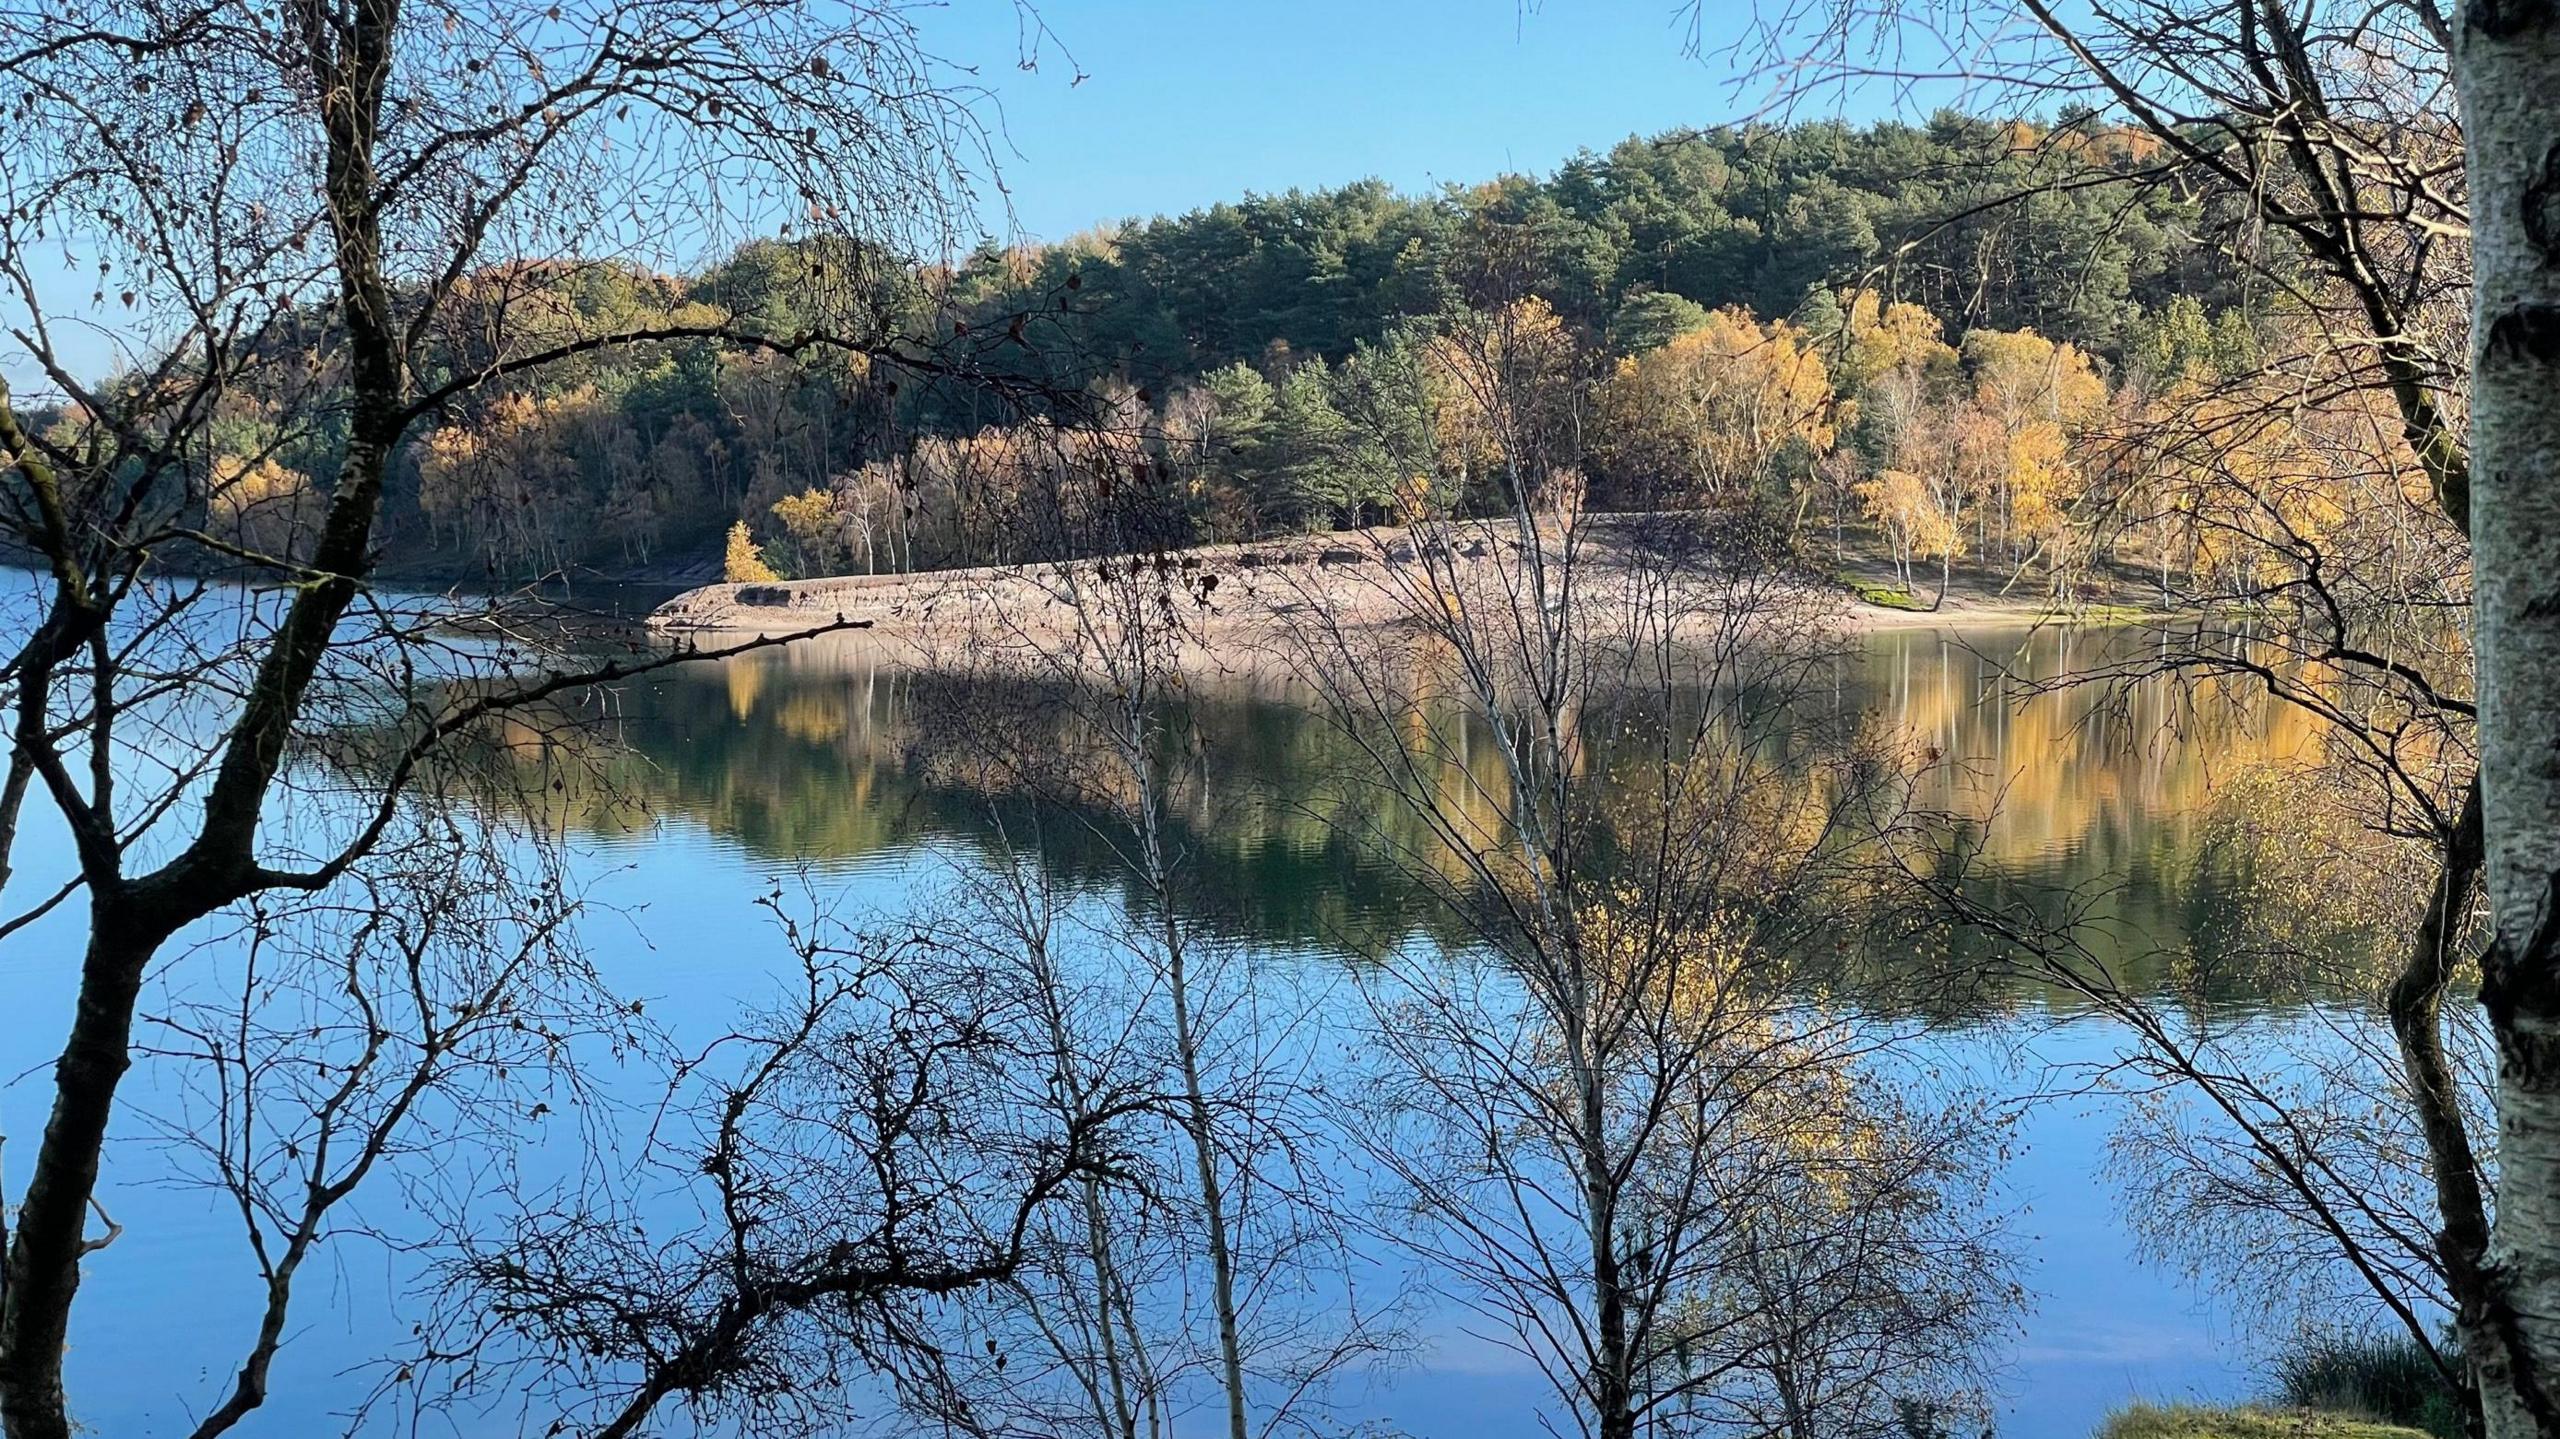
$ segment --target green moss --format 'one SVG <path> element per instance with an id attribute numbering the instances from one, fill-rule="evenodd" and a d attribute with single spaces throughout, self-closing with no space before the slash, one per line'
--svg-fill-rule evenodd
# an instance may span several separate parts
<path id="1" fill-rule="evenodd" d="M 1866 604 L 1884 608 L 1917 612 L 1929 608 L 1913 592 L 1902 587 L 1869 581 L 1843 571 L 1837 577 L 1838 581 Z"/>
<path id="2" fill-rule="evenodd" d="M 2136 1405 L 2114 1413 L 2100 1430 L 2098 1439 L 2430 1439 L 2423 1431 L 2314 1411 L 2183 1405 Z"/>

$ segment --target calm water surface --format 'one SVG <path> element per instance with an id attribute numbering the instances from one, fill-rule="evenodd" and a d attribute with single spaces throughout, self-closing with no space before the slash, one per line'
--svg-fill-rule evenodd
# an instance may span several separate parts
<path id="1" fill-rule="evenodd" d="M 777 879 L 808 869 L 852 908 L 898 914 L 952 864 L 971 864 L 1010 797 L 960 783 L 929 759 L 936 733 L 971 697 L 860 641 L 691 667 L 617 693 L 597 782 L 565 795 L 579 868 L 599 911 L 585 937 L 611 982 L 685 1023 L 708 1023 L 763 992 L 778 954 L 752 905 Z M 1918 631 L 1875 637 L 1836 670 L 1827 704 L 1905 730 L 1946 759 L 1926 800 L 1976 817 L 1989 881 L 2019 895 L 2071 889 L 2096 898 L 2135 973 L 2152 953 L 2208 944 L 2237 879 L 2208 838 L 2216 778 L 2306 741 L 2277 715 L 2198 718 L 2165 686 L 2108 700 L 2083 690 L 2024 699 L 2002 670 L 2053 676 L 2145 643 L 2131 634 Z M 1329 965 L 1342 953 L 1436 932 L 1437 915 L 1361 838 L 1397 822 L 1362 785 L 1325 724 L 1277 682 L 1205 683 L 1187 704 L 1178 810 L 1194 920 L 1294 964 Z M 2138 1259 L 2098 1173 L 2112 1120 L 2106 1099 L 2052 1100 L 2028 1111 L 2009 1183 L 2022 1208 L 2036 1306 L 2008 1366 L 2000 1432 L 2032 1439 L 2089 1434 L 2106 1411 L 2130 1400 L 2236 1396 L 2250 1390 L 2248 1336 Z M 127 1237 L 92 1263 L 73 1374 L 99 1433 L 184 1433 L 187 1401 L 235 1363 L 254 1283 L 236 1229 L 206 1194 L 169 1188 L 138 1125 L 116 1150 L 108 1183 Z M 344 1245 L 306 1288 L 271 1407 L 242 1433 L 315 1434 L 358 1384 L 344 1372 L 407 1330 L 398 1308 L 408 1278 L 398 1258 L 360 1240 Z M 1436 1342 L 1414 1365 L 1356 1405 L 1421 1436 L 1532 1439 L 1545 1387 L 1523 1362 L 1465 1336 L 1456 1315 L 1424 1325 Z M 55 923 L 0 949 L 1 1130 L 24 1146 L 42 1119 L 40 1074 L 68 1004 L 73 927 Z M 2105 1059 L 2117 1042 L 2105 1024 L 2075 1015 L 2065 997 L 2026 989 L 1997 995 L 1941 1041 L 1952 1064 L 2028 1089 L 2052 1078 L 2043 1065 Z M 1107 854 L 1052 829 L 1047 861 L 1065 878 L 1107 895 L 1115 880 Z M 2216 999 L 2281 1015 L 2288 998 L 2236 982 Z"/>

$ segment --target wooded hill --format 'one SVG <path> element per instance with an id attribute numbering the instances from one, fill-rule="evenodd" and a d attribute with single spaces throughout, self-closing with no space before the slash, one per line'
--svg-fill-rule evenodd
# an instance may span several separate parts
<path id="1" fill-rule="evenodd" d="M 833 349 L 790 356 L 694 341 L 607 350 L 546 371 L 541 389 L 488 386 L 408 446 L 387 543 L 393 569 L 423 572 L 667 571 L 708 564 L 735 523 L 746 567 L 801 573 L 1000 562 L 1070 549 L 1098 467 L 1146 489 L 1147 543 L 1191 543 L 1358 523 L 1478 502 L 1503 449 L 1485 378 L 1534 379 L 1533 468 L 1613 507 L 1752 502 L 1828 528 L 1875 524 L 1907 558 L 1947 553 L 1968 534 L 2021 555 L 2044 543 L 2025 471 L 2063 463 L 2073 425 L 2135 379 L 2171 378 L 2248 353 L 2269 318 L 2219 249 L 2211 196 L 2157 183 L 2154 147 L 2087 114 L 2051 126 L 1944 114 L 1924 125 L 1820 123 L 1632 139 L 1553 172 L 1405 196 L 1374 180 L 1105 227 L 1054 245 L 981 250 L 955 266 L 919 267 L 787 238 L 755 243 L 695 275 L 665 276 L 614 264 L 558 265 L 475 277 L 480 315 L 438 337 L 438 364 L 486 364 L 494 333 L 568 333 L 653 315 L 745 317 L 777 337 L 804 332 L 821 306 L 968 373 L 939 379 Z M 316 511 L 308 477 L 332 473 L 325 336 L 306 337 L 295 381 L 231 399 L 209 474 L 208 524 L 261 547 L 289 547 Z M 1031 404 L 997 403 L 991 377 Z"/>

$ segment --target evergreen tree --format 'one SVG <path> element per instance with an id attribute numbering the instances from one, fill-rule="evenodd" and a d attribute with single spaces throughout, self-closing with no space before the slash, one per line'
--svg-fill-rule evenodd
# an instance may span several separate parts
<path id="1" fill-rule="evenodd" d="M 1333 405 L 1328 369 L 1321 360 L 1311 360 L 1292 369 L 1277 386 L 1263 445 L 1264 463 L 1256 469 L 1258 509 L 1269 521 L 1281 527 L 1305 530 L 1348 522 L 1357 506 L 1357 494 L 1349 460 L 1358 438 L 1352 426 Z"/>

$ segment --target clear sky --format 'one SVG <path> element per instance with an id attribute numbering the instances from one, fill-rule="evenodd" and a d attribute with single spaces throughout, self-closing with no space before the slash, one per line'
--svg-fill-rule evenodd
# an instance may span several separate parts
<path id="1" fill-rule="evenodd" d="M 975 63 L 999 100 L 1011 149 L 1001 168 L 1023 234 L 1052 241 L 1104 220 L 1178 212 L 1242 194 L 1334 185 L 1375 175 L 1404 190 L 1550 169 L 1582 148 L 1603 149 L 1628 135 L 1745 119 L 1765 96 L 1714 57 L 1749 11 L 1747 0 L 1707 0 L 1706 59 L 1687 54 L 1688 22 L 1673 0 L 1560 0 L 1535 8 L 1505 0 L 1043 0 L 1038 12 L 1067 54 L 1048 51 L 1032 74 L 1010 68 L 1019 47 L 1012 8 L 1001 0 L 963 0 L 919 18 L 936 48 L 949 61 Z"/>
<path id="2" fill-rule="evenodd" d="M 1376 176 L 1406 191 L 1551 169 L 1580 149 L 1603 149 L 1631 135 L 1748 119 L 1767 98 L 1766 85 L 1741 82 L 1721 56 L 1752 12 L 1751 0 L 1704 0 L 1697 55 L 1681 0 L 1059 0 L 1038 0 L 1037 16 L 1050 35 L 1025 37 L 1023 11 L 1011 0 L 950 0 L 909 11 L 937 55 L 977 72 L 1001 121 L 998 169 L 1011 205 L 991 204 L 984 223 L 1001 237 L 1057 240 L 1101 222 L 1183 211 L 1253 192 L 1324 187 Z M 47 301 L 73 370 L 94 375 L 110 367 L 118 346 L 149 345 L 129 313 L 88 304 L 89 277 L 69 274 Z M 48 388 L 13 344 L 0 344 L 0 376 L 29 394 Z M 1035 69 L 1017 65 L 1027 46 L 1038 55 Z"/>

